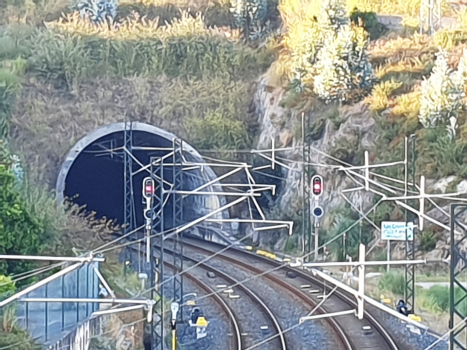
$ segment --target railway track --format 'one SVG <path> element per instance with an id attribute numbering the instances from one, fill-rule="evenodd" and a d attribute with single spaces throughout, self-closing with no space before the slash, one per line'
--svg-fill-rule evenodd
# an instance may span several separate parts
<path id="1" fill-rule="evenodd" d="M 282 350 L 286 350 L 288 349 L 282 329 L 276 317 L 264 301 L 254 292 L 238 281 L 222 271 L 191 257 L 184 254 L 184 260 L 190 262 L 207 271 L 212 272 L 230 285 L 234 285 L 242 294 L 247 297 L 257 306 L 264 318 L 269 324 L 268 326 L 273 328 L 273 332 L 279 336 L 275 341 L 277 344 L 276 348 Z M 266 349 L 272 349 L 271 344 L 268 342 Z M 167 253 L 171 251 L 166 248 Z M 246 320 L 241 321 L 246 323 Z"/>
<path id="2" fill-rule="evenodd" d="M 210 271 L 230 285 L 236 285 L 237 293 L 242 295 L 242 302 L 246 299 L 250 299 L 253 308 L 257 308 L 259 312 L 263 317 L 261 324 L 273 329 L 272 332 L 278 336 L 265 343 L 264 350 L 278 349 L 279 350 L 288 350 L 287 344 L 279 322 L 274 314 L 263 300 L 254 292 L 227 274 L 209 265 L 191 257 L 184 255 L 183 257 L 185 262 L 190 262 L 196 265 L 195 269 L 201 269 L 205 272 Z M 200 274 L 195 275 L 192 271 L 183 274 L 200 289 L 205 292 L 208 297 L 214 297 L 216 302 L 229 318 L 231 323 L 233 337 L 230 349 L 242 350 L 256 342 L 260 342 L 270 337 L 268 332 L 261 334 L 254 334 L 253 338 L 243 342 L 242 335 L 243 326 L 253 321 L 245 319 L 250 316 L 247 312 L 238 313 L 234 311 L 229 302 L 234 303 L 234 300 L 230 300 L 227 296 L 225 301 L 222 295 L 228 294 L 220 294 L 203 281 Z M 175 269 L 173 265 L 165 260 L 164 266 L 172 270 Z M 170 253 L 171 251 L 166 248 L 165 252 Z M 137 251 L 137 247 L 132 247 L 133 250 Z M 276 342 L 276 347 L 271 345 Z M 250 325 L 250 329 L 255 328 Z"/>
<path id="3" fill-rule="evenodd" d="M 331 288 L 327 287 L 323 281 L 316 277 L 302 271 L 285 267 L 279 262 L 265 258 L 249 252 L 232 248 L 227 249 L 224 245 L 203 240 L 198 238 L 184 236 L 184 247 L 208 255 L 216 254 L 216 258 L 224 261 L 231 265 L 235 265 L 258 275 L 301 299 L 303 303 L 312 309 L 322 300 L 319 296 L 326 291 L 330 292 Z M 335 318 L 325 319 L 338 336 L 343 348 L 353 350 L 361 349 L 376 350 L 399 350 L 404 348 L 395 341 L 376 317 L 367 311 L 364 320 L 360 321 L 352 315 L 346 315 Z M 355 299 L 342 291 L 336 290 L 317 311 L 317 313 L 325 313 L 342 311 L 357 307 Z M 290 270 L 297 276 L 293 280 L 284 278 Z M 308 285 L 312 288 L 303 289 L 303 285 Z M 265 274 L 271 269 L 275 270 Z M 219 250 L 225 250 L 221 254 Z"/>
<path id="4" fill-rule="evenodd" d="M 231 325 L 232 333 L 231 342 L 231 349 L 239 350 L 243 350 L 243 345 L 241 328 L 239 318 L 236 314 L 224 299 L 211 288 L 208 284 L 201 281 L 200 279 L 189 273 L 184 276 L 189 280 L 201 291 L 213 298 L 222 311 L 227 315 L 230 321 Z M 166 261 L 165 266 L 174 271 L 174 266 Z"/>

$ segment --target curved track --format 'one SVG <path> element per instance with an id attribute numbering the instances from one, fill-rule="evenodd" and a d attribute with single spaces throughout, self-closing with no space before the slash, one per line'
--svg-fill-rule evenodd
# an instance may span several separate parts
<path id="1" fill-rule="evenodd" d="M 275 339 L 278 344 L 278 348 L 282 350 L 288 350 L 285 338 L 280 324 L 274 314 L 263 300 L 255 293 L 250 289 L 245 286 L 227 274 L 205 263 L 184 254 L 184 261 L 190 261 L 197 266 L 202 268 L 205 270 L 212 272 L 240 290 L 254 302 L 258 306 L 262 313 L 265 317 L 271 324 L 274 329 L 277 336 Z M 211 293 L 218 296 L 218 292 L 212 291 Z M 169 253 L 171 253 L 170 249 L 163 249 Z M 267 349 L 271 349 L 270 345 Z"/>
<path id="2" fill-rule="evenodd" d="M 318 278 L 302 271 L 285 266 L 281 263 L 246 251 L 233 248 L 228 248 L 224 245 L 203 240 L 196 237 L 184 237 L 184 246 L 207 255 L 216 255 L 216 258 L 221 259 L 231 264 L 239 266 L 265 278 L 296 295 L 311 307 L 315 307 L 321 300 L 316 296 L 325 290 L 329 292 L 332 288 L 326 287 L 325 282 Z M 339 337 L 345 349 L 362 349 L 397 350 L 402 349 L 386 330 L 384 326 L 367 310 L 363 321 L 358 320 L 352 315 L 341 316 L 334 319 L 326 319 Z M 357 305 L 354 297 L 341 290 L 336 290 L 326 301 L 318 313 L 334 312 L 348 310 L 349 308 L 355 309 Z M 306 283 L 319 289 L 319 293 L 305 293 L 300 286 Z M 290 270 L 298 277 L 284 282 L 284 275 Z M 363 326 L 372 326 L 370 331 L 363 331 Z M 274 271 L 266 273 L 269 269 Z"/>
<path id="3" fill-rule="evenodd" d="M 213 297 L 219 306 L 229 318 L 231 322 L 231 326 L 233 331 L 232 344 L 232 349 L 241 350 L 243 349 L 242 339 L 241 332 L 240 323 L 238 319 L 234 312 L 223 298 L 219 295 L 207 284 L 201 281 L 190 273 L 184 275 L 191 281 L 191 282 L 208 295 Z M 174 265 L 165 262 L 165 266 L 170 268 L 170 269 L 174 270 Z"/>

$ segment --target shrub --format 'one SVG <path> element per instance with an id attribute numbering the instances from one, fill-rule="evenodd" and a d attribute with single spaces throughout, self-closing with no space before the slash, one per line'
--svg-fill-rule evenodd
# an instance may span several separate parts
<path id="1" fill-rule="evenodd" d="M 245 38 L 250 39 L 255 39 L 254 30 L 256 29 L 260 32 L 264 27 L 267 14 L 268 14 L 269 0 L 231 0 L 231 9 L 230 9 L 233 14 L 236 21 L 237 26 L 242 29 Z"/>
<path id="2" fill-rule="evenodd" d="M 243 123 L 238 120 L 232 120 L 226 117 L 221 110 L 209 112 L 204 118 L 195 118 L 187 121 L 187 128 L 190 130 L 192 143 L 198 148 L 203 149 L 243 149 L 250 145 L 250 138 Z"/>
<path id="3" fill-rule="evenodd" d="M 318 53 L 316 66 L 312 68 L 318 73 L 314 78 L 314 92 L 321 98 L 328 102 L 335 100 L 345 101 L 348 94 L 351 88 L 351 73 L 349 65 L 345 58 L 350 53 L 352 42 L 351 40 L 353 35 L 349 26 L 345 26 L 343 29 L 338 31 L 336 36 L 329 35 L 325 40 L 322 48 Z"/>
<path id="4" fill-rule="evenodd" d="M 10 119 L 14 103 L 16 93 L 18 92 L 21 86 L 20 83 L 20 78 L 14 73 L 8 69 L 0 68 L 0 138 L 3 138 L 7 136 L 9 132 Z"/>
<path id="5" fill-rule="evenodd" d="M 322 31 L 324 36 L 328 33 L 335 33 L 339 31 L 343 25 L 349 25 L 349 19 L 346 15 L 345 5 L 343 0 L 321 0 L 321 4 L 319 13 L 317 19 L 319 26 L 320 30 Z"/>
<path id="6" fill-rule="evenodd" d="M 430 298 L 434 305 L 438 310 L 438 311 L 445 312 L 449 311 L 450 303 L 450 294 L 449 289 L 448 287 L 438 286 L 434 286 L 430 288 L 429 288 L 427 292 L 428 297 Z"/>
<path id="7" fill-rule="evenodd" d="M 20 254 L 33 255 L 40 252 L 44 243 L 44 228 L 41 222 L 28 211 L 25 201 L 15 188 L 15 178 L 8 166 L 8 159 L 0 159 L 0 252 L 3 254 Z M 0 274 L 5 274 L 20 273 L 31 268 L 34 265 L 30 262 L 18 261 L 5 261 L 0 264 Z"/>
<path id="8" fill-rule="evenodd" d="M 400 272 L 392 271 L 383 274 L 379 282 L 379 287 L 381 291 L 387 291 L 397 295 L 404 295 L 405 281 L 404 275 Z"/>
<path id="9" fill-rule="evenodd" d="M 426 230 L 421 233 L 420 238 L 420 249 L 425 252 L 428 252 L 432 250 L 436 247 L 437 238 L 435 233 L 431 231 L 426 231 Z"/>
<path id="10" fill-rule="evenodd" d="M 116 0 L 109 0 L 111 1 L 103 0 L 98 1 L 94 0 L 86 0 L 78 3 L 77 8 L 82 18 L 88 18 L 95 23 L 102 23 L 107 20 L 113 21 L 116 16 L 117 12 L 117 4 Z"/>
<path id="11" fill-rule="evenodd" d="M 393 79 L 382 82 L 374 86 L 372 93 L 366 101 L 370 104 L 370 109 L 374 111 L 380 111 L 385 109 L 389 107 L 389 99 L 392 93 L 396 90 L 402 86 L 402 83 L 398 82 Z"/>
<path id="12" fill-rule="evenodd" d="M 367 35 L 361 28 L 347 25 L 345 25 L 334 35 L 331 34 L 326 37 L 323 47 L 319 52 L 317 58 L 317 63 L 313 69 L 316 74 L 314 78 L 314 92 L 321 98 L 328 102 L 335 100 L 344 101 L 349 99 L 351 93 L 355 89 L 365 89 L 371 86 L 374 80 L 373 71 L 367 53 Z"/>
<path id="13" fill-rule="evenodd" d="M 15 284 L 12 280 L 12 278 L 4 275 L 0 275 L 0 300 L 6 298 L 10 296 L 14 293 L 16 289 Z"/>
<path id="14" fill-rule="evenodd" d="M 362 26 L 369 34 L 371 40 L 377 39 L 383 35 L 388 30 L 386 26 L 382 23 L 378 22 L 377 17 L 375 12 L 363 12 L 355 8 L 354 8 L 350 15 L 350 20 L 356 25 Z"/>

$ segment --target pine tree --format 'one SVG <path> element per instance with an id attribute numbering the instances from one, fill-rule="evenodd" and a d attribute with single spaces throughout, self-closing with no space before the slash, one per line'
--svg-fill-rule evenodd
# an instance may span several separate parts
<path id="1" fill-rule="evenodd" d="M 463 88 L 464 82 L 466 64 L 465 59 L 461 59 L 461 63 L 457 72 L 453 72 L 449 67 L 447 53 L 443 50 L 438 53 L 433 71 L 429 78 L 423 81 L 421 87 L 421 94 L 419 120 L 422 125 L 427 128 L 434 127 L 440 124 L 447 125 L 451 117 L 456 117 L 458 112 L 462 107 L 462 100 L 464 96 Z"/>
<path id="2" fill-rule="evenodd" d="M 376 81 L 376 77 L 369 59 L 368 50 L 369 36 L 363 27 L 352 25 L 353 36 L 352 39 L 353 47 L 348 57 L 348 61 L 352 77 L 352 88 L 356 88 L 363 89 L 371 87 Z"/>
<path id="3" fill-rule="evenodd" d="M 353 35 L 351 27 L 347 25 L 340 28 L 336 35 L 329 34 L 324 40 L 324 44 L 317 57 L 317 62 L 313 70 L 317 73 L 314 77 L 314 92 L 321 98 L 328 102 L 332 100 L 337 100 L 344 101 L 351 88 L 352 79 L 351 78 L 351 68 L 347 60 L 350 52 L 352 51 L 352 39 Z"/>

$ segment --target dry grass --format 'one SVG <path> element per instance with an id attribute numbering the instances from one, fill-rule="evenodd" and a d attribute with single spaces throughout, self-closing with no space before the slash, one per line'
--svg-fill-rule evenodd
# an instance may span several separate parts
<path id="1" fill-rule="evenodd" d="M 192 17 L 187 11 L 182 11 L 180 19 L 176 18 L 168 25 L 160 25 L 158 18 L 152 20 L 148 20 L 134 12 L 133 17 L 124 19 L 111 25 L 104 24 L 100 25 L 96 25 L 89 21 L 81 18 L 78 12 L 72 14 L 68 14 L 57 21 L 45 23 L 48 29 L 75 34 L 91 36 L 98 36 L 104 38 L 110 38 L 120 40 L 140 40 L 156 38 L 163 40 L 167 40 L 178 37 L 204 35 L 228 37 L 233 40 L 239 40 L 239 30 L 226 31 L 216 28 L 206 28 L 204 21 L 200 12 L 196 17 Z"/>
<path id="2" fill-rule="evenodd" d="M 369 104 L 371 111 L 380 111 L 389 108 L 392 103 L 393 99 L 391 97 L 392 93 L 403 85 L 401 82 L 398 82 L 393 79 L 389 81 L 385 81 L 375 85 L 370 96 L 368 96 L 364 101 Z"/>
<path id="3" fill-rule="evenodd" d="M 197 9 L 207 6 L 211 6 L 217 4 L 224 5 L 230 2 L 226 0 L 218 0 L 220 1 L 212 0 L 143 0 L 139 1 L 129 0 L 123 0 L 119 2 L 119 5 L 136 4 L 142 4 L 146 6 L 153 6 L 160 7 L 170 5 L 177 6 L 175 7 L 186 9 L 186 8 Z"/>
<path id="4" fill-rule="evenodd" d="M 238 82 L 221 79 L 187 80 L 183 79 L 153 78 L 128 78 L 116 80 L 99 78 L 76 85 L 73 92 L 54 88 L 52 84 L 40 82 L 34 77 L 28 76 L 25 80 L 23 90 L 18 99 L 12 122 L 12 135 L 15 147 L 25 155 L 28 166 L 40 174 L 47 174 L 44 181 L 53 187 L 62 161 L 69 150 L 81 137 L 100 126 L 115 122 L 123 121 L 126 115 L 139 121 L 160 127 L 190 141 L 193 137 L 184 127 L 186 119 L 203 116 L 209 111 L 222 110 L 235 120 L 241 120 L 247 124 L 253 121 L 249 107 L 252 101 L 252 85 L 247 82 Z"/>

